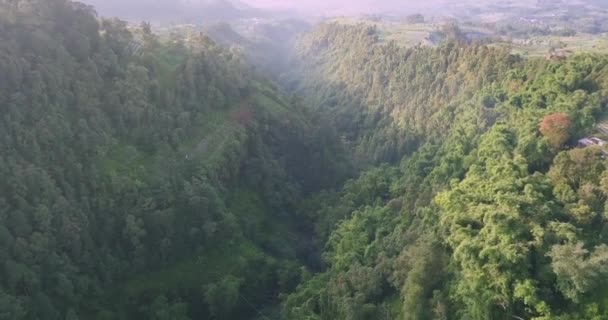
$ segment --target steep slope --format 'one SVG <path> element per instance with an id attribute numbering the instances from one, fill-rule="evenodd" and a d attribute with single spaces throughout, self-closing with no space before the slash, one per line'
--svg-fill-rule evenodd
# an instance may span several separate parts
<path id="1" fill-rule="evenodd" d="M 300 259 L 308 255 L 307 217 L 298 217 L 295 208 L 302 196 L 320 187 L 337 185 L 348 172 L 348 162 L 339 157 L 341 147 L 330 131 L 318 126 L 296 100 L 286 99 L 232 52 L 222 49 L 204 37 L 188 43 L 161 44 L 145 23 L 135 37 L 120 20 L 98 20 L 90 7 L 64 0 L 0 1 L 0 107 L 2 115 L 0 123 L 0 319 L 183 319 L 194 318 L 243 319 L 257 314 L 259 309 L 277 302 L 279 292 L 289 291 L 300 278 Z"/>
<path id="2" fill-rule="evenodd" d="M 595 129 L 605 116 L 608 99 L 608 54 L 577 54 L 563 61 L 520 58 L 507 51 L 452 39 L 435 48 L 405 48 L 380 40 L 373 26 L 322 25 L 301 39 L 291 75 L 281 84 L 302 95 L 289 98 L 253 70 L 236 51 L 222 48 L 204 36 L 162 43 L 146 23 L 137 28 L 117 20 L 98 19 L 91 7 L 65 0 L 0 1 L 0 306 L 0 319 L 268 319 L 537 319 L 605 319 L 608 312 L 608 215 L 608 164 L 604 145 L 576 148 L 578 139 L 592 135 L 607 138 Z M 343 182 L 352 172 L 349 154 L 365 171 L 356 179 Z M 220 26 L 227 44 L 240 36 Z M 271 27 L 267 32 L 281 38 L 284 34 Z"/>
<path id="3" fill-rule="evenodd" d="M 304 48 L 312 48 L 305 63 L 314 71 L 301 79 L 303 92 L 314 92 L 318 82 L 336 84 L 309 98 L 339 126 L 340 132 L 356 145 L 350 150 L 378 160 L 364 141 L 391 141 L 403 135 L 388 135 L 386 127 L 419 137 L 420 147 L 394 155 L 402 158 L 400 166 L 383 166 L 363 173 L 359 179 L 348 182 L 341 192 L 318 194 L 308 206 L 311 215 L 317 217 L 317 239 L 322 242 L 324 269 L 301 284 L 284 302 L 284 319 L 604 319 L 608 308 L 603 284 L 608 281 L 606 232 L 607 164 L 601 147 L 573 149 L 577 139 L 593 132 L 608 100 L 608 55 L 577 55 L 564 62 L 519 59 L 504 52 L 494 64 L 497 52 L 480 46 L 455 43 L 438 49 L 380 47 L 373 39 L 374 30 L 361 27 L 327 26 L 303 39 Z M 407 77 L 400 66 L 409 64 L 415 77 Z M 373 125 L 362 122 L 373 115 L 379 120 Z M 392 79 L 375 86 L 377 79 Z M 409 53 L 397 58 L 391 52 Z M 398 97 L 426 97 L 412 100 Z"/>
<path id="4" fill-rule="evenodd" d="M 354 154 L 364 162 L 396 162 L 405 154 L 413 152 L 425 141 L 443 138 L 450 129 L 451 119 L 460 112 L 457 108 L 464 101 L 471 98 L 474 93 L 504 75 L 519 59 L 503 49 L 494 49 L 478 45 L 460 46 L 454 40 L 438 48 L 423 47 L 403 48 L 392 42 L 385 44 L 380 41 L 376 28 L 366 25 L 350 26 L 336 23 L 319 26 L 300 40 L 296 59 L 299 63 L 293 74 L 294 84 L 292 89 L 302 95 L 310 106 L 330 119 L 350 144 Z"/>

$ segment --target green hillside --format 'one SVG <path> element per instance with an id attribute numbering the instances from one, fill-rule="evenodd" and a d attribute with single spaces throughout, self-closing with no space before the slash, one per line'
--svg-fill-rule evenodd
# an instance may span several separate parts
<path id="1" fill-rule="evenodd" d="M 408 17 L 412 24 L 359 23 L 357 19 L 341 18 L 306 31 L 308 24 L 287 20 L 275 24 L 254 20 L 251 33 L 263 36 L 255 42 L 223 23 L 206 29 L 219 44 L 193 26 L 163 26 L 162 37 L 154 33 L 155 26 L 99 17 L 92 7 L 67 0 L 0 0 L 0 320 L 144 319 L 149 320 L 237 319 L 334 320 L 488 320 L 492 319 L 608 320 L 608 167 L 606 145 L 608 90 L 608 54 L 599 48 L 557 57 L 520 56 L 514 49 L 486 41 L 472 41 L 465 33 L 478 27 L 449 24 L 436 31 L 418 15 Z M 415 45 L 426 32 L 437 37 L 431 46 Z M 597 23 L 584 20 L 587 8 L 566 25 Z M 558 30 L 559 18 L 549 16 L 549 31 Z"/>
<path id="2" fill-rule="evenodd" d="M 607 259 L 605 203 L 608 195 L 604 185 L 607 174 L 605 157 L 600 148 L 575 149 L 576 140 L 592 133 L 605 112 L 608 72 L 608 54 L 578 54 L 562 62 L 539 59 L 523 60 L 504 51 L 452 41 L 437 48 L 404 49 L 392 44 L 379 44 L 375 29 L 362 25 L 348 26 L 332 24 L 320 27 L 301 40 L 302 70 L 297 87 L 318 111 L 326 114 L 348 139 L 353 154 L 371 156 L 371 162 L 399 159 L 395 165 L 369 171 L 350 183 L 336 196 L 320 198 L 313 208 L 319 217 L 316 238 L 326 240 L 322 256 L 326 268 L 299 286 L 285 301 L 283 308 L 285 319 L 602 319 L 608 314 L 605 289 Z"/>
<path id="3" fill-rule="evenodd" d="M 257 315 L 257 309 L 278 303 L 279 293 L 291 291 L 300 277 L 301 257 L 308 255 L 307 238 L 299 226 L 308 224 L 309 218 L 299 216 L 295 207 L 314 188 L 337 186 L 349 173 L 349 165 L 339 154 L 339 142 L 330 132 L 313 123 L 311 115 L 296 101 L 282 95 L 233 52 L 221 48 L 203 35 L 187 42 L 158 40 L 147 23 L 129 30 L 123 21 L 98 19 L 91 7 L 63 0 L 0 2 L 0 105 L 2 109 L 0 169 L 0 270 L 0 319 L 168 319 L 202 318 L 241 319 Z"/>

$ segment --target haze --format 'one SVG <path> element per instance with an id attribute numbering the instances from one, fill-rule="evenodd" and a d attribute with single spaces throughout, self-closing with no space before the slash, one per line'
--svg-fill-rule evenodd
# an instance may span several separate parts
<path id="1" fill-rule="evenodd" d="M 419 7 L 428 6 L 429 1 L 410 1 L 388 0 L 375 1 L 373 0 L 359 0 L 355 1 L 341 0 L 331 0 L 327 1 L 321 0 L 312 0 L 308 1 L 294 0 L 288 0 L 284 1 L 278 0 L 245 0 L 244 2 L 254 7 L 265 8 L 270 8 L 293 9 L 303 12 L 309 13 L 336 14 L 344 14 L 370 12 L 369 13 L 389 10 L 394 9 L 399 11 Z M 443 0 L 435 1 L 435 3 L 444 2 Z"/>
<path id="2" fill-rule="evenodd" d="M 94 5 L 102 15 L 120 16 L 124 18 L 145 19 L 163 17 L 177 19 L 195 16 L 200 17 L 221 19 L 238 15 L 260 15 L 260 9 L 267 11 L 290 11 L 308 15 L 341 15 L 387 13 L 396 13 L 400 14 L 416 12 L 427 13 L 437 13 L 441 8 L 443 14 L 450 6 L 468 3 L 476 5 L 480 2 L 445 0 L 430 0 L 426 1 L 420 0 L 411 1 L 397 0 L 309 0 L 305 1 L 299 0 L 177 0 L 80 0 L 86 3 Z M 499 1 L 482 1 L 481 3 L 486 4 Z"/>
<path id="3" fill-rule="evenodd" d="M 492 5 L 526 7 L 534 7 L 545 0 L 391 0 L 266 0 L 79 0 L 97 7 L 97 11 L 104 16 L 116 16 L 129 20 L 148 20 L 162 22 L 185 22 L 200 23 L 243 18 L 264 17 L 274 16 L 278 13 L 292 15 L 296 13 L 302 16 L 343 16 L 365 14 L 392 14 L 401 15 L 415 13 L 421 13 L 427 16 L 466 14 Z M 606 6 L 607 0 L 557 0 L 550 3 L 558 6 L 571 7 L 586 4 L 590 4 L 598 6 Z M 495 8 L 499 12 L 503 10 L 499 8 Z M 471 11 L 473 7 L 477 8 Z"/>

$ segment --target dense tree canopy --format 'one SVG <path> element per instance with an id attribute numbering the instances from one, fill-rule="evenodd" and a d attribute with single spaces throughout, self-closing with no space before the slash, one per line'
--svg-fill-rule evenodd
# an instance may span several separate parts
<path id="1" fill-rule="evenodd" d="M 221 47 L 204 34 L 193 33 L 165 39 L 154 34 L 150 23 L 134 24 L 98 17 L 93 8 L 66 0 L 0 0 L 0 319 L 266 319 L 367 320 L 606 319 L 608 272 L 608 165 L 604 145 L 577 148 L 573 142 L 590 135 L 606 138 L 594 127 L 603 120 L 608 99 L 608 54 L 578 54 L 561 61 L 519 57 L 508 50 L 464 41 L 457 26 L 446 26 L 444 44 L 407 48 L 382 40 L 375 26 L 334 23 L 320 26 L 300 38 L 291 69 L 284 74 L 283 88 L 296 93 L 289 98 L 247 63 L 238 50 Z"/>
<path id="2" fill-rule="evenodd" d="M 334 23 L 320 26 L 302 38 L 299 44 L 298 67 L 295 73 L 295 89 L 303 95 L 312 108 L 328 117 L 363 161 L 386 162 L 398 162 L 404 154 L 412 152 L 425 141 L 445 137 L 454 116 L 459 113 L 460 103 L 469 99 L 474 93 L 502 76 L 521 60 L 504 49 L 495 49 L 477 45 L 459 46 L 455 39 L 438 48 L 420 47 L 404 48 L 393 42 L 382 43 L 375 27 L 364 25 L 348 26 Z"/>
<path id="3" fill-rule="evenodd" d="M 543 136 L 547 138 L 549 144 L 554 147 L 558 148 L 568 141 L 570 134 L 569 132 L 572 126 L 571 120 L 567 114 L 561 113 L 556 113 L 547 116 L 543 118 L 539 129 Z"/>
<path id="4" fill-rule="evenodd" d="M 325 203 L 311 209 L 324 216 L 316 230 L 335 229 L 328 237 L 323 255 L 325 266 L 322 272 L 302 284 L 284 302 L 284 316 L 288 319 L 603 319 L 608 311 L 602 284 L 606 282 L 606 229 L 604 179 L 607 175 L 603 148 L 572 149 L 572 141 L 594 131 L 593 126 L 604 110 L 608 57 L 603 55 L 577 55 L 564 62 L 550 62 L 538 59 L 524 60 L 474 44 L 447 44 L 438 48 L 399 48 L 392 44 L 378 44 L 374 29 L 361 26 L 329 25 L 301 40 L 310 66 L 335 66 L 330 70 L 317 70 L 300 80 L 303 91 L 319 90 L 314 82 L 324 78 L 329 87 L 310 98 L 321 111 L 327 113 L 356 146 L 355 153 L 373 136 L 386 141 L 414 134 L 418 147 L 395 153 L 402 158 L 400 166 L 366 173 L 338 196 L 324 198 Z M 406 64 L 419 71 L 426 61 L 430 64 L 446 62 L 447 72 L 429 68 L 429 82 L 422 86 L 427 72 L 408 78 Z M 363 125 L 348 126 L 357 117 L 373 116 L 379 122 L 368 132 Z M 391 79 L 378 87 L 367 69 L 387 69 L 379 74 Z M 371 190 L 361 202 L 347 201 L 358 196 L 361 190 Z M 404 124 L 396 136 L 388 135 L 386 129 Z M 386 187 L 379 189 L 374 181 L 385 181 Z M 368 64 L 364 63 L 376 55 L 378 60 Z M 391 52 L 401 54 L 392 61 Z M 410 98 L 396 101 L 396 95 Z M 426 114 L 416 119 L 417 111 Z"/>
<path id="5" fill-rule="evenodd" d="M 241 319 L 255 313 L 257 307 L 277 300 L 278 293 L 289 290 L 299 277 L 297 258 L 306 248 L 299 240 L 298 219 L 294 206 L 312 187 L 337 185 L 348 172 L 348 163 L 340 158 L 340 144 L 331 131 L 312 124 L 312 117 L 298 103 L 279 94 L 270 83 L 254 73 L 239 54 L 219 47 L 202 34 L 186 41 L 160 42 L 146 22 L 135 28 L 120 20 L 99 19 L 91 7 L 65 0 L 0 1 L 0 150 L 0 319 L 194 319 L 204 317 Z M 277 242 L 278 235 L 288 238 Z"/>

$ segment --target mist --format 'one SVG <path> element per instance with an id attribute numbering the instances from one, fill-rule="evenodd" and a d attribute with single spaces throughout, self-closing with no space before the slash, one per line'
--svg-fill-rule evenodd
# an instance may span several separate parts
<path id="1" fill-rule="evenodd" d="M 408 11 L 414 9 L 429 9 L 436 5 L 446 2 L 446 0 L 436 0 L 429 4 L 429 1 L 412 1 L 386 0 L 381 1 L 365 0 L 350 1 L 344 0 L 333 0 L 327 1 L 319 0 L 303 1 L 291 0 L 287 1 L 273 0 L 245 0 L 246 3 L 254 7 L 265 8 L 275 8 L 290 9 L 309 14 L 332 14 L 336 15 L 347 14 L 378 13 L 390 10 L 400 12 Z"/>
<path id="2" fill-rule="evenodd" d="M 312 17 L 317 16 L 348 16 L 366 14 L 379 14 L 400 15 L 416 13 L 421 13 L 430 16 L 452 15 L 490 7 L 512 6 L 532 8 L 548 2 L 541 0 L 483 0 L 479 1 L 467 0 L 413 0 L 409 1 L 397 0 L 310 0 L 306 1 L 296 0 L 80 0 L 94 6 L 102 16 L 116 16 L 129 20 L 152 20 L 162 22 L 196 22 L 225 20 L 245 18 L 258 18 L 284 16 Z M 600 0 L 557 0 L 550 3 L 556 6 L 567 7 L 583 5 L 591 5 L 604 7 L 608 5 L 608 1 Z"/>
<path id="3" fill-rule="evenodd" d="M 397 14 L 420 13 L 431 15 L 448 14 L 467 6 L 481 7 L 495 4 L 514 3 L 522 5 L 528 5 L 536 3 L 536 1 L 513 0 L 507 1 L 490 1 L 422 0 L 407 1 L 397 0 L 358 0 L 354 1 L 344 0 L 310 0 L 306 1 L 296 0 L 176 0 L 80 0 L 95 7 L 102 16 L 117 16 L 127 19 L 144 19 L 177 21 L 182 20 L 204 19 L 221 20 L 236 18 L 247 18 L 281 14 L 285 15 L 316 16 L 333 16 L 371 14 Z M 567 1 L 571 4 L 579 1 Z"/>
<path id="4" fill-rule="evenodd" d="M 268 10 L 296 10 L 302 12 L 311 13 L 326 14 L 331 12 L 339 14 L 341 12 L 356 12 L 361 13 L 364 11 L 376 12 L 386 10 L 402 10 L 412 8 L 430 8 L 450 2 L 450 0 L 441 0 L 423 1 L 419 0 L 411 1 L 387 0 L 376 1 L 370 0 L 358 0 L 354 1 L 340 0 L 331 0 L 327 1 L 319 0 L 311 0 L 307 1 L 295 0 L 289 0 L 285 1 L 277 0 L 181 0 L 174 1 L 170 0 L 81 0 L 84 2 L 93 5 L 101 10 L 118 9 L 127 10 L 134 8 L 138 8 L 141 10 L 170 10 L 167 12 L 175 12 L 185 8 L 192 9 L 192 8 L 225 7 L 232 6 L 238 9 L 249 9 L 256 8 Z"/>
<path id="5" fill-rule="evenodd" d="M 306 1 L 296 0 L 241 0 L 245 3 L 253 7 L 264 8 L 277 8 L 297 10 L 304 13 L 311 14 L 326 14 L 337 15 L 360 14 L 390 13 L 397 14 L 412 13 L 414 11 L 429 14 L 443 14 L 466 7 L 474 7 L 479 8 L 493 6 L 505 6 L 534 7 L 548 2 L 541 0 L 408 0 L 356 0 L 352 1 L 346 0 L 310 0 Z M 550 2 L 558 6 L 572 6 L 590 4 L 602 7 L 608 6 L 608 1 L 604 0 L 556 0 Z"/>

